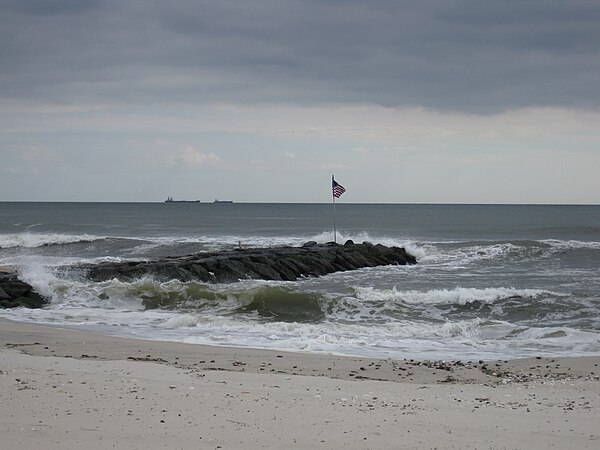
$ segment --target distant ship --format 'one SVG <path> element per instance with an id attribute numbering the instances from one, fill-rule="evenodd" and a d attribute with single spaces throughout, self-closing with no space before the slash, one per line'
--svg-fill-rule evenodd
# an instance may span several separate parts
<path id="1" fill-rule="evenodd" d="M 218 204 L 230 204 L 234 202 L 231 200 L 221 200 L 215 199 L 213 203 Z"/>
<path id="2" fill-rule="evenodd" d="M 173 197 L 168 196 L 164 203 L 200 203 L 200 200 L 174 200 Z"/>

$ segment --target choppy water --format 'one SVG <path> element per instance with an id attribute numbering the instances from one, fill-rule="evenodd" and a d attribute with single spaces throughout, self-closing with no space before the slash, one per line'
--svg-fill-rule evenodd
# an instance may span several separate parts
<path id="1" fill-rule="evenodd" d="M 22 278 L 53 300 L 42 310 L 0 310 L 0 317 L 141 338 L 219 345 L 229 345 L 374 356 L 433 358 L 509 358 L 537 355 L 573 355 L 600 354 L 600 206 L 414 205 L 337 205 L 338 242 L 347 239 L 403 246 L 417 257 L 418 265 L 378 267 L 291 282 L 243 281 L 231 284 L 210 285 L 172 281 L 163 284 L 147 278 L 130 283 L 115 281 L 96 283 L 62 276 L 59 267 L 80 262 L 141 259 L 243 246 L 299 245 L 308 240 L 331 241 L 331 205 L 307 204 L 87 204 L 65 203 L 0 203 L 0 264 L 18 265 Z"/>

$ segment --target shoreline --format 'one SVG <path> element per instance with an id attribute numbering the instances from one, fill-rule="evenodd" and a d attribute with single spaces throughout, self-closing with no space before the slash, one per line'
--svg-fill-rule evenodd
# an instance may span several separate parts
<path id="1" fill-rule="evenodd" d="M 335 379 L 350 380 L 367 380 L 410 383 L 477 383 L 490 385 L 551 379 L 591 378 L 600 381 L 600 355 L 568 357 L 537 357 L 495 360 L 432 360 L 408 358 L 402 359 L 288 351 L 284 350 L 198 344 L 107 335 L 99 333 L 47 325 L 13 321 L 8 319 L 0 318 L 0 348 L 15 348 L 31 356 L 49 356 L 79 359 L 122 360 L 153 362 L 194 370 L 217 370 L 237 372 L 275 373 L 304 376 L 322 376 Z M 219 363 L 216 358 L 231 364 Z"/>
<path id="2" fill-rule="evenodd" d="M 125 448 L 326 448 L 429 448 L 501 447 L 524 448 L 597 448 L 600 435 L 596 428 L 600 420 L 600 356 L 476 362 L 397 360 L 286 352 L 131 339 L 2 320 L 0 324 L 0 432 L 8 448 L 79 448 L 83 444 L 90 448 L 120 447 Z"/>

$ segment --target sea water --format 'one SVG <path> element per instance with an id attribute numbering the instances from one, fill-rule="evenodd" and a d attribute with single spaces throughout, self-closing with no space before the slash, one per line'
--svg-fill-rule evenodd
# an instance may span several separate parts
<path id="1" fill-rule="evenodd" d="M 311 239 L 322 243 L 332 241 L 332 204 L 95 203 L 0 203 L 0 265 L 17 266 L 22 278 L 51 300 L 46 308 L 0 310 L 1 318 L 138 338 L 193 343 L 398 358 L 467 359 L 600 354 L 600 206 L 347 204 L 336 204 L 337 240 L 403 246 L 418 259 L 416 265 L 369 268 L 288 282 L 245 280 L 228 284 L 185 283 L 144 278 L 130 282 L 117 281 L 91 282 L 75 275 L 65 276 L 60 267 L 92 262 L 138 260 L 244 247 L 297 246 Z"/>

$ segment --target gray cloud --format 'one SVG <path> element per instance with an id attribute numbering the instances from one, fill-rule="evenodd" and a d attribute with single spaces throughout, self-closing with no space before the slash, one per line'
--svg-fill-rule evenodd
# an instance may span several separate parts
<path id="1" fill-rule="evenodd" d="M 189 0 L 169 2 L 153 1 L 0 1 L 0 96 L 3 100 L 39 102 L 128 104 L 213 102 L 302 104 L 339 103 L 373 103 L 389 106 L 422 106 L 435 109 L 474 112 L 490 112 L 530 106 L 562 106 L 596 109 L 600 108 L 600 26 L 600 2 L 587 0 L 461 1 L 325 1 L 305 0 L 203 1 Z"/>

